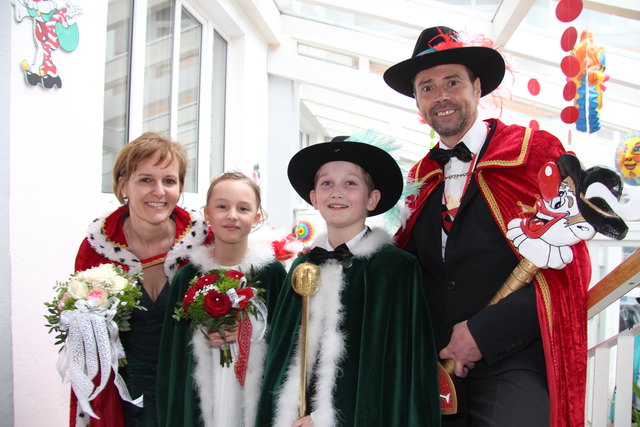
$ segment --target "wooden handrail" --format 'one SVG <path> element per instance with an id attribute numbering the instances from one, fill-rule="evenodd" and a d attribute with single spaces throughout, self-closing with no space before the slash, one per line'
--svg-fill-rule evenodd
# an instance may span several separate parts
<path id="1" fill-rule="evenodd" d="M 640 283 L 640 249 L 638 249 L 602 279 L 588 291 L 587 308 L 588 306 L 588 319 L 601 311 L 613 302 L 623 296 Z"/>

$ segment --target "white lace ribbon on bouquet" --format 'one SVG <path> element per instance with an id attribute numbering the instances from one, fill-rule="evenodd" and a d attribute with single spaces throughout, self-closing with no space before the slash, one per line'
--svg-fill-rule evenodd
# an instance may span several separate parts
<path id="1" fill-rule="evenodd" d="M 62 311 L 60 317 L 60 329 L 68 331 L 66 342 L 60 353 L 57 365 L 58 371 L 64 382 L 69 381 L 76 396 L 78 403 L 84 412 L 95 418 L 100 419 L 93 411 L 89 402 L 95 398 L 106 386 L 111 372 L 114 372 L 114 382 L 122 399 L 139 407 L 143 407 L 143 396 L 132 399 L 124 381 L 118 372 L 118 359 L 124 356 L 124 351 L 118 333 L 118 328 L 114 320 L 119 302 L 119 298 L 111 297 L 107 308 L 99 308 L 84 300 L 78 300 L 75 304 L 76 309 Z M 93 379 L 97 374 L 100 369 L 100 384 L 94 388 Z"/>
<path id="2" fill-rule="evenodd" d="M 256 342 L 262 340 L 265 334 L 267 326 L 267 308 L 262 300 L 254 296 L 254 297 L 249 300 L 256 311 L 255 316 L 256 320 L 253 324 L 253 328 L 251 341 Z M 230 299 L 233 307 L 235 308 L 239 307 L 239 304 L 245 297 L 238 295 L 235 289 L 229 289 L 226 293 Z M 257 295 L 258 291 L 256 288 L 252 288 L 254 295 Z"/>

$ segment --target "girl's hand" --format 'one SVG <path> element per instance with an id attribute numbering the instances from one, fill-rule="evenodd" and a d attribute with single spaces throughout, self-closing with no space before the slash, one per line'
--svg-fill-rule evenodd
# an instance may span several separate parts
<path id="1" fill-rule="evenodd" d="M 211 347 L 219 347 L 225 343 L 229 343 L 233 342 L 237 340 L 238 333 L 238 329 L 237 325 L 232 329 L 228 329 L 225 333 L 223 338 L 221 334 L 217 331 L 212 332 L 208 334 L 210 340 L 209 343 Z"/>
<path id="2" fill-rule="evenodd" d="M 312 427 L 314 426 L 313 421 L 311 416 L 306 416 L 300 419 L 299 419 L 292 424 L 292 427 Z"/>

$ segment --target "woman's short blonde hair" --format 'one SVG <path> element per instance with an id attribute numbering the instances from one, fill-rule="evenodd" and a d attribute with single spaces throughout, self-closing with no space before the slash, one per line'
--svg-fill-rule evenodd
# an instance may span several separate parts
<path id="1" fill-rule="evenodd" d="M 125 203 L 124 197 L 122 196 L 121 189 L 125 182 L 142 162 L 156 155 L 160 155 L 156 165 L 160 165 L 168 161 L 177 161 L 179 172 L 180 193 L 183 189 L 186 173 L 186 151 L 183 145 L 161 134 L 153 132 L 146 132 L 134 140 L 127 144 L 118 152 L 113 169 L 113 191 L 118 200 L 123 204 Z"/>

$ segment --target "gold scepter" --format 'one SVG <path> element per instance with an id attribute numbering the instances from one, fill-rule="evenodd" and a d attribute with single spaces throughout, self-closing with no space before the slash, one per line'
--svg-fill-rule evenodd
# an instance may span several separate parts
<path id="1" fill-rule="evenodd" d="M 306 377 L 307 369 L 307 327 L 309 319 L 309 297 L 314 295 L 319 290 L 319 267 L 315 264 L 306 262 L 300 264 L 294 269 L 291 280 L 291 284 L 294 291 L 302 297 L 302 307 L 300 337 L 301 358 L 300 367 L 300 398 L 299 415 L 301 419 L 306 415 L 306 397 L 307 381 Z"/>

